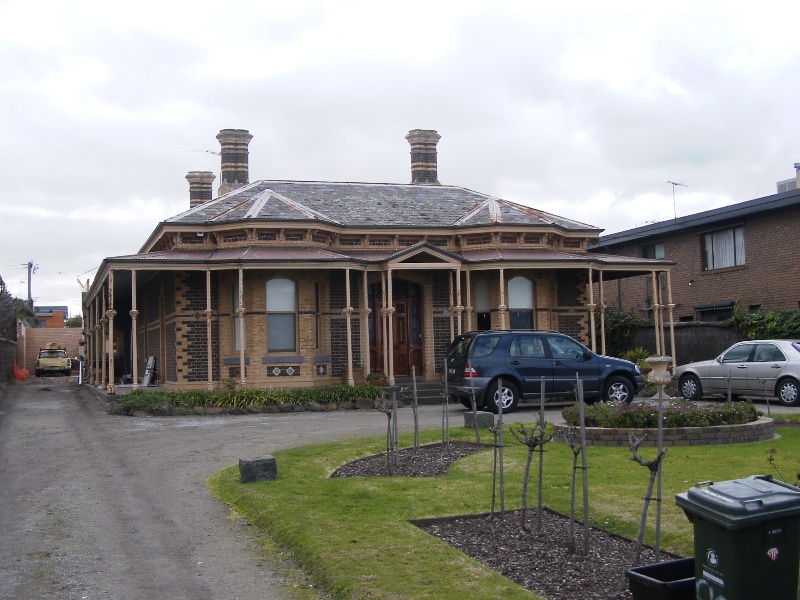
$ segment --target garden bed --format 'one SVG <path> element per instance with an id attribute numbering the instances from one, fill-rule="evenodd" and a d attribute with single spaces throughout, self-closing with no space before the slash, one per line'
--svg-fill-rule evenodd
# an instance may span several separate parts
<path id="1" fill-rule="evenodd" d="M 775 438 L 774 419 L 766 417 L 760 417 L 755 421 L 743 424 L 700 427 L 663 427 L 664 446 L 683 446 L 716 445 L 767 441 Z M 641 446 L 657 446 L 657 428 L 623 428 L 585 427 L 587 445 L 602 446 L 630 446 L 630 433 L 639 438 L 646 436 Z M 564 420 L 553 423 L 554 440 L 564 441 L 569 426 Z"/>

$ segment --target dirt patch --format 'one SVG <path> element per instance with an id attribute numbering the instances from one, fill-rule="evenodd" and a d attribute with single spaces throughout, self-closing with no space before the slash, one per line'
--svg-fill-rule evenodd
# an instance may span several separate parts
<path id="1" fill-rule="evenodd" d="M 588 553 L 584 554 L 583 525 L 576 522 L 574 529 L 574 552 L 570 552 L 569 519 L 548 509 L 541 512 L 541 531 L 537 530 L 537 509 L 528 509 L 526 521 L 529 531 L 523 530 L 519 511 L 511 511 L 503 515 L 467 517 L 454 519 L 430 519 L 418 524 L 421 528 L 510 579 L 550 600 L 627 600 L 632 598 L 625 573 L 631 566 L 635 545 L 633 541 L 590 527 Z M 463 442 L 451 442 L 449 451 L 438 444 L 422 445 L 418 450 L 404 449 L 398 452 L 397 476 L 443 476 L 452 461 L 489 448 L 485 445 Z M 387 459 L 385 453 L 356 460 L 341 467 L 331 476 L 340 477 L 388 476 Z M 644 548 L 640 562 L 641 566 L 655 562 L 653 550 Z M 662 560 L 669 560 L 673 556 L 662 553 Z"/>

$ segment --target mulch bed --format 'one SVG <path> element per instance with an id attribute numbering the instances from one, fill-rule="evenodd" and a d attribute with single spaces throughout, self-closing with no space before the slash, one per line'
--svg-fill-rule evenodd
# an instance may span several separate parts
<path id="1" fill-rule="evenodd" d="M 541 512 L 541 530 L 537 530 L 538 509 L 528 508 L 526 522 L 529 532 L 522 529 L 520 511 L 510 511 L 503 515 L 429 519 L 417 523 L 421 528 L 522 586 L 539 594 L 548 600 L 633 599 L 625 573 L 631 566 L 635 548 L 633 541 L 590 527 L 588 554 L 584 554 L 583 526 L 579 522 L 574 525 L 574 552 L 570 552 L 569 519 L 548 509 Z M 449 450 L 440 443 L 421 446 L 418 450 L 404 449 L 399 451 L 395 475 L 420 477 L 443 476 L 452 462 L 476 452 L 488 450 L 489 446 L 465 442 L 451 442 Z M 388 476 L 387 455 L 380 454 L 363 458 L 344 465 L 332 473 L 333 477 L 357 477 Z M 655 553 L 649 548 L 643 548 L 640 565 L 653 564 Z M 671 560 L 672 556 L 662 552 L 662 560 Z"/>

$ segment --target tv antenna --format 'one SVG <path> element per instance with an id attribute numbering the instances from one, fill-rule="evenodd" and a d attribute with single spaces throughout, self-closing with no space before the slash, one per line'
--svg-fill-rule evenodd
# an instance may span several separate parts
<path id="1" fill-rule="evenodd" d="M 674 217 L 677 221 L 677 213 L 675 195 L 675 187 L 677 186 L 688 187 L 688 185 L 679 182 L 671 181 L 667 181 L 664 183 L 672 185 L 673 204 L 674 212 Z"/>

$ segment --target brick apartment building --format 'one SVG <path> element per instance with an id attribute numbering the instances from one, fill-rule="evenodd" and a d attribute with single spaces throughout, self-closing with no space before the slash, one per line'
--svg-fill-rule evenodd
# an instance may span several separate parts
<path id="1" fill-rule="evenodd" d="M 762 310 L 788 310 L 800 308 L 800 263 L 796 258 L 800 253 L 800 164 L 796 164 L 796 179 L 779 182 L 777 194 L 601 237 L 593 252 L 631 257 L 645 257 L 669 260 L 676 265 L 671 274 L 672 301 L 677 321 L 720 321 L 732 317 L 735 307 L 743 311 Z M 609 303 L 647 318 L 652 314 L 655 294 L 660 294 L 661 304 L 667 292 L 652 288 L 652 275 L 616 281 L 614 290 L 608 294 Z"/>
<path id="2" fill-rule="evenodd" d="M 189 172 L 189 210 L 159 223 L 137 254 L 104 259 L 84 298 L 84 324 L 87 335 L 86 352 L 91 382 L 102 387 L 130 373 L 136 386 L 142 379 L 148 358 L 153 358 L 162 384 L 171 389 L 215 389 L 229 379 L 246 386 L 307 387 L 357 381 L 359 371 L 385 373 L 391 383 L 412 371 L 429 380 L 439 379 L 445 351 L 454 336 L 471 329 L 539 328 L 563 331 L 596 346 L 591 323 L 602 316 L 592 283 L 601 281 L 600 294 L 609 281 L 647 273 L 667 273 L 673 264 L 666 260 L 587 253 L 587 246 L 598 243 L 599 228 L 438 181 L 436 131 L 414 129 L 406 137 L 411 146 L 411 184 L 391 184 L 266 180 L 249 183 L 249 132 L 226 128 L 217 137 L 221 145 L 221 183 L 218 197 L 212 197 L 213 172 Z"/>

